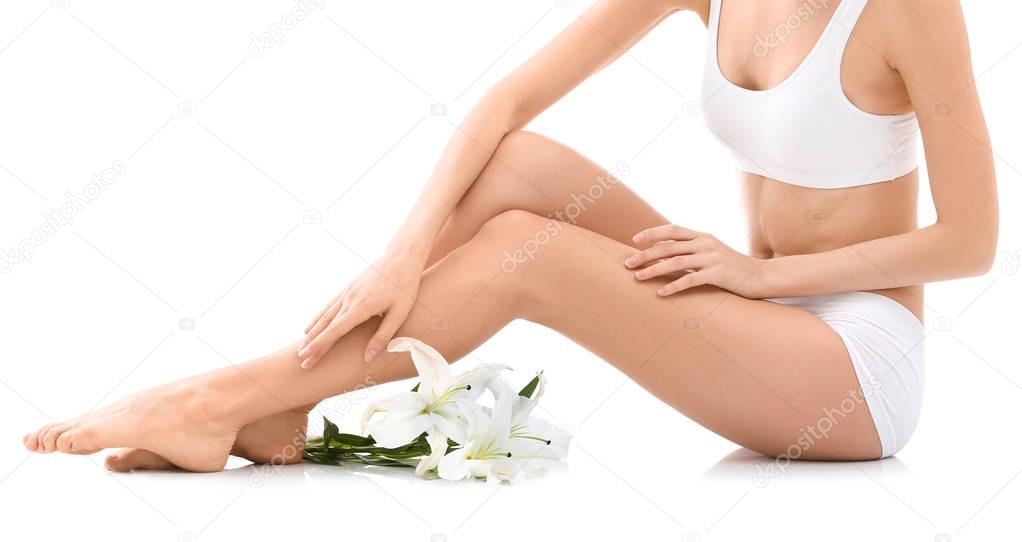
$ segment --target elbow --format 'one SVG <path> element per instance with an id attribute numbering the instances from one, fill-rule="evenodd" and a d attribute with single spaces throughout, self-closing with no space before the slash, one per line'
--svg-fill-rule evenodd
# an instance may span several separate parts
<path id="1" fill-rule="evenodd" d="M 973 236 L 969 243 L 964 246 L 965 250 L 957 251 L 955 258 L 960 269 L 963 277 L 975 277 L 987 274 L 994 267 L 997 251 L 997 235 L 996 233 L 978 238 Z"/>
<path id="2" fill-rule="evenodd" d="M 518 100 L 506 83 L 501 82 L 489 89 L 475 108 L 484 113 L 487 118 L 499 122 L 505 134 L 524 127 L 521 118 L 521 108 Z"/>
<path id="3" fill-rule="evenodd" d="M 994 217 L 988 222 L 988 226 L 979 231 L 986 231 L 978 237 L 976 249 L 974 252 L 973 260 L 975 276 L 985 275 L 994 267 L 997 255 L 999 226 L 995 213 Z"/>
<path id="4" fill-rule="evenodd" d="M 948 279 L 975 277 L 984 275 L 991 271 L 995 263 L 998 243 L 998 222 L 994 213 L 989 219 L 977 220 L 975 216 L 970 220 L 951 223 L 938 220 L 934 227 L 940 234 L 941 265 L 944 269 L 943 276 Z"/>
<path id="5" fill-rule="evenodd" d="M 973 259 L 974 266 L 973 268 L 974 276 L 979 276 L 987 274 L 994 266 L 996 258 L 996 240 L 994 240 L 976 254 Z"/>
<path id="6" fill-rule="evenodd" d="M 995 260 L 996 250 L 992 249 L 988 250 L 984 249 L 969 257 L 965 263 L 963 277 L 976 277 L 985 275 L 993 268 Z"/>

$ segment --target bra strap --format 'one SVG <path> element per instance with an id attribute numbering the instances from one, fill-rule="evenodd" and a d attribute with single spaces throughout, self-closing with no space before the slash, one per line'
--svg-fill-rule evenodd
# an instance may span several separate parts
<path id="1" fill-rule="evenodd" d="M 834 15 L 834 31 L 839 37 L 837 41 L 838 49 L 842 55 L 849 39 L 869 0 L 841 0 L 840 4 Z"/>
<path id="2" fill-rule="evenodd" d="M 715 43 L 719 32 L 719 27 L 721 11 L 721 0 L 709 0 L 709 7 L 707 25 L 708 23 L 709 36 L 714 44 Z"/>
<path id="3" fill-rule="evenodd" d="M 834 85 L 841 90 L 841 68 L 848 42 L 850 41 L 851 35 L 869 0 L 841 0 L 825 32 L 829 34 L 821 45 L 817 61 L 817 65 L 814 69 L 815 74 L 829 85 Z M 836 0 L 813 0 L 834 2 Z"/>

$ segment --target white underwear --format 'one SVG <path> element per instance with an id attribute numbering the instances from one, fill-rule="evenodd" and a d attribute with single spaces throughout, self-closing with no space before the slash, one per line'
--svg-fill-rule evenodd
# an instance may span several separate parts
<path id="1" fill-rule="evenodd" d="M 869 292 L 848 292 L 815 296 L 766 299 L 773 302 L 800 308 L 822 319 L 842 338 L 848 352 L 882 445 L 882 458 L 893 455 L 902 449 L 913 433 L 919 420 L 923 393 L 925 328 L 911 311 L 889 297 Z"/>

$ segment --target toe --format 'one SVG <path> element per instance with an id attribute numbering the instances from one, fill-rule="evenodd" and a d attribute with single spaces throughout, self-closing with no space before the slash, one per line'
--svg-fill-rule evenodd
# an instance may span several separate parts
<path id="1" fill-rule="evenodd" d="M 56 450 L 56 440 L 62 433 L 68 430 L 71 426 L 67 424 L 53 424 L 47 429 L 40 439 L 42 443 L 41 452 L 50 453 Z"/>
<path id="2" fill-rule="evenodd" d="M 64 431 L 56 440 L 56 450 L 65 453 L 86 454 L 94 453 L 104 448 L 101 442 L 101 435 L 91 427 L 87 425 L 83 427 L 77 427 Z"/>
<path id="3" fill-rule="evenodd" d="M 55 424 L 49 423 L 44 425 L 34 432 L 29 434 L 26 439 L 25 445 L 28 450 L 35 452 L 44 452 L 43 437 L 48 429 Z"/>
<path id="4" fill-rule="evenodd" d="M 167 470 L 176 468 L 172 463 L 161 456 L 152 452 L 146 450 L 135 448 L 126 448 L 108 456 L 105 461 L 105 465 L 109 470 L 117 472 L 129 472 L 133 470 Z"/>
<path id="5" fill-rule="evenodd" d="M 58 451 L 66 453 L 71 453 L 71 444 L 70 437 L 73 431 L 68 431 L 61 434 L 57 439 L 55 443 Z"/>

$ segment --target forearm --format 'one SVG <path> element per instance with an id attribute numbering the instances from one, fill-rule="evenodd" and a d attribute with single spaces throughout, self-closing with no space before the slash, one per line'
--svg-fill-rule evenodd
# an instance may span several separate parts
<path id="1" fill-rule="evenodd" d="M 908 233 L 869 241 L 821 253 L 786 256 L 765 260 L 758 273 L 763 297 L 804 296 L 849 291 L 882 290 L 984 274 L 990 268 L 995 252 L 996 232 L 986 235 L 976 235 L 977 232 L 939 224 Z"/>
<path id="2" fill-rule="evenodd" d="M 423 262 L 429 257 L 435 239 L 452 211 L 492 157 L 502 138 L 512 130 L 521 128 L 593 74 L 612 62 L 669 15 L 680 10 L 695 9 L 697 2 L 690 0 L 600 0 L 592 5 L 552 40 L 497 84 L 464 120 L 443 152 L 414 209 L 395 237 L 390 248 L 396 253 L 411 254 Z"/>
<path id="3" fill-rule="evenodd" d="M 474 182 L 488 162 L 502 139 L 511 129 L 515 114 L 515 102 L 508 93 L 495 89 L 488 93 L 468 114 L 451 136 L 415 205 L 392 241 L 390 250 L 426 262 L 438 234 L 455 207 Z"/>

